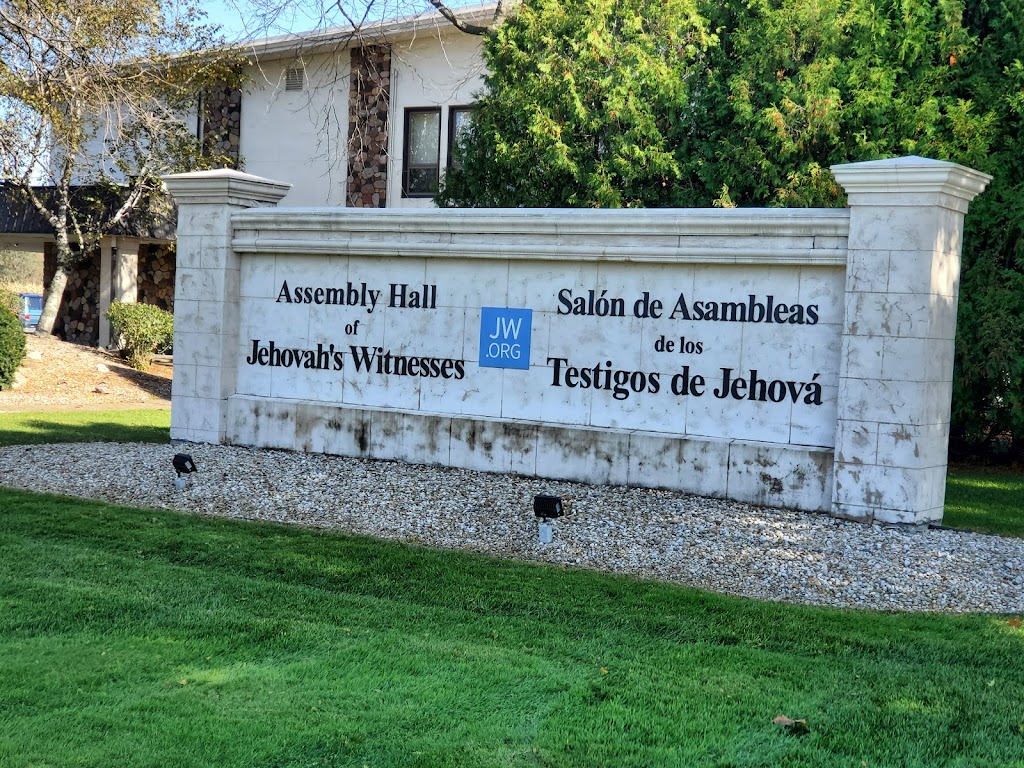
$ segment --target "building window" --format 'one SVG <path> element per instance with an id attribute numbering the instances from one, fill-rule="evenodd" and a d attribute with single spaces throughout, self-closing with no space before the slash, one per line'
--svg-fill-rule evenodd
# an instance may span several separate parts
<path id="1" fill-rule="evenodd" d="M 440 146 L 440 120 L 441 112 L 439 108 L 419 108 L 405 110 L 405 131 L 403 181 L 403 197 L 434 197 L 438 191 Z"/>
<path id="2" fill-rule="evenodd" d="M 471 107 L 450 107 L 449 112 L 448 141 L 447 156 L 447 166 L 451 168 L 461 168 L 462 164 L 454 159 L 454 153 L 459 141 L 470 124 L 472 117 Z"/>

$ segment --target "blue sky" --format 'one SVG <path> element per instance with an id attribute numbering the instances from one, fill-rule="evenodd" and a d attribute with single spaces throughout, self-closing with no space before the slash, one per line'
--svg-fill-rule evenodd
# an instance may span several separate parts
<path id="1" fill-rule="evenodd" d="M 208 22 L 221 25 L 224 36 L 229 42 L 253 36 L 247 33 L 247 26 L 252 27 L 253 10 L 247 0 L 203 0 L 201 6 L 206 13 Z M 288 3 L 289 13 L 280 15 L 274 29 L 256 34 L 256 38 L 270 35 L 307 31 L 319 27 L 319 16 L 310 9 L 317 4 L 300 0 L 278 0 L 283 4 Z M 429 3 L 424 0 L 361 0 L 362 4 L 371 1 L 377 13 L 386 17 L 392 17 L 429 10 Z M 485 0 L 449 0 L 448 5 L 453 8 L 474 5 Z M 339 17 L 332 21 L 332 25 L 345 25 L 345 21 Z M 347 6 L 358 8 L 360 2 L 347 2 Z"/>
<path id="2" fill-rule="evenodd" d="M 247 37 L 247 26 L 252 27 L 252 7 L 244 0 L 204 0 L 201 7 L 207 14 L 207 22 L 221 25 L 224 37 L 230 41 Z M 269 35 L 306 31 L 316 26 L 316 19 L 299 11 L 279 18 L 277 28 L 265 33 L 258 34 L 257 38 Z M 301 0 L 292 4 L 301 9 Z"/>

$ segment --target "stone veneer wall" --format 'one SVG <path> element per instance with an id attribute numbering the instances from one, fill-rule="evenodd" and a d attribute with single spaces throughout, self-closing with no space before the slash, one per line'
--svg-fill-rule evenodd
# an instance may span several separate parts
<path id="1" fill-rule="evenodd" d="M 351 77 L 349 97 L 349 117 L 347 203 L 348 207 L 386 207 L 387 177 L 387 149 L 389 130 L 389 119 L 391 51 L 389 45 L 355 47 L 351 53 Z"/>
<path id="2" fill-rule="evenodd" d="M 92 256 L 76 266 L 69 277 L 54 327 L 54 334 L 68 341 L 91 345 L 96 343 L 99 335 L 99 298 L 100 254 L 98 249 Z M 44 284 L 49 285 L 56 269 L 55 246 L 49 242 L 44 249 Z"/>
<path id="3" fill-rule="evenodd" d="M 227 86 L 221 86 L 205 94 L 203 131 L 204 141 L 203 154 L 219 154 L 229 159 L 231 167 L 236 169 L 240 166 L 241 90 Z"/>
<path id="4" fill-rule="evenodd" d="M 174 292 L 176 260 L 173 244 L 150 244 L 141 247 L 138 269 L 138 303 L 154 305 L 162 309 L 173 312 L 174 306 Z"/>

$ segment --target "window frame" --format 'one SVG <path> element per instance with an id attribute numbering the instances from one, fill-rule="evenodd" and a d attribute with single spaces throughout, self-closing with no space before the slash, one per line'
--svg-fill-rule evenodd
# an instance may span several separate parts
<path id="1" fill-rule="evenodd" d="M 456 115 L 460 113 L 472 114 L 473 109 L 473 105 L 451 105 L 448 109 L 448 124 L 447 147 L 446 168 L 458 168 L 453 163 L 453 150 L 456 144 Z"/>
<path id="2" fill-rule="evenodd" d="M 441 118 L 441 106 L 435 107 L 410 107 L 405 109 L 404 118 L 403 151 L 403 160 L 401 184 L 402 197 L 412 199 L 433 199 L 437 194 L 440 182 Z M 413 115 L 432 114 L 437 116 L 437 155 L 434 162 L 430 164 L 411 164 L 410 126 Z M 433 191 L 427 192 L 409 192 L 410 185 L 409 176 L 410 172 L 419 170 L 433 170 L 435 178 Z"/>

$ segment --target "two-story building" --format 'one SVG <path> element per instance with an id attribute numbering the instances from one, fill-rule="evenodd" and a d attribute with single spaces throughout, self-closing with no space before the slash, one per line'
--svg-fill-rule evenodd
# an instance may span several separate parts
<path id="1" fill-rule="evenodd" d="M 438 14 L 430 13 L 353 28 L 338 28 L 266 38 L 245 45 L 244 86 L 203 95 L 189 119 L 199 137 L 234 159 L 241 171 L 293 184 L 281 206 L 415 207 L 432 205 L 440 178 L 451 158 L 451 147 L 483 79 L 482 38 L 460 32 Z M 69 282 L 54 331 L 69 340 L 105 346 L 111 341 L 105 313 L 112 300 L 141 301 L 173 310 L 175 272 L 173 234 L 163 223 L 137 221 L 103 238 L 99 252 L 84 260 Z M 0 186 L 0 246 L 44 253 L 44 279 L 48 282 L 55 268 L 51 235 L 42 220 L 3 194 Z M 493 4 L 460 11 L 460 18 L 485 25 L 494 16 Z"/>

